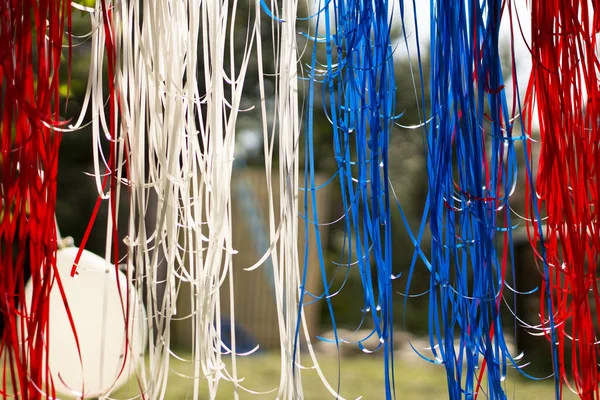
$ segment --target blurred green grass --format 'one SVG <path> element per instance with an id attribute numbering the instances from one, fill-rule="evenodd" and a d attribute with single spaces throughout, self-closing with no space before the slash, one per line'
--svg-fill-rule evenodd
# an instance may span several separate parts
<path id="1" fill-rule="evenodd" d="M 383 375 L 383 360 L 378 355 L 365 355 L 341 359 L 340 380 L 340 394 L 347 399 L 355 399 L 361 396 L 365 400 L 385 400 L 385 393 Z M 395 379 L 397 399 L 448 399 L 445 372 L 442 366 L 430 365 L 422 360 L 407 361 L 399 360 L 395 367 Z M 280 360 L 278 354 L 260 354 L 247 357 L 238 357 L 238 376 L 245 378 L 242 385 L 253 391 L 267 391 L 275 389 L 278 385 Z M 555 398 L 552 380 L 534 381 L 523 378 L 518 373 L 513 371 L 504 382 L 508 399 L 547 400 Z M 181 361 L 172 359 L 166 399 L 170 400 L 189 399 L 193 398 L 193 381 L 180 375 L 193 376 L 193 367 Z M 302 374 L 304 398 L 316 400 L 334 398 L 329 393 L 314 370 L 304 370 Z M 337 358 L 318 355 L 320 365 L 332 386 L 337 388 L 338 365 Z M 233 400 L 233 384 L 221 379 L 219 386 L 217 400 Z M 110 397 L 121 399 L 134 397 L 139 394 L 139 389 L 134 381 Z M 259 394 L 249 394 L 240 389 L 239 394 L 240 399 L 275 399 L 277 393 Z M 206 380 L 201 384 L 203 400 L 208 398 Z M 578 398 L 567 391 L 563 396 L 564 400 Z M 302 361 L 303 365 L 311 365 L 308 355 L 303 355 Z M 479 399 L 483 400 L 487 397 L 481 392 Z"/>

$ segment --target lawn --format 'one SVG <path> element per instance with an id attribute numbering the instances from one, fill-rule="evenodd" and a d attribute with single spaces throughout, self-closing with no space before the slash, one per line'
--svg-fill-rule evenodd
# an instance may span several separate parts
<path id="1" fill-rule="evenodd" d="M 425 361 L 418 360 L 411 356 L 410 360 L 397 361 L 395 373 L 397 399 L 447 399 L 445 372 L 441 366 L 428 365 Z M 365 355 L 343 358 L 341 364 L 341 395 L 348 399 L 355 399 L 361 396 L 366 400 L 376 400 L 385 399 L 382 366 L 382 360 L 379 356 Z M 253 391 L 268 391 L 276 388 L 279 378 L 279 357 L 275 354 L 261 354 L 248 357 L 238 357 L 238 375 L 245 377 L 244 385 Z M 547 400 L 554 398 L 553 382 L 549 380 L 540 382 L 527 380 L 513 373 L 504 381 L 508 399 Z M 192 368 L 183 362 L 173 360 L 172 365 L 173 372 L 170 374 L 167 395 L 167 400 L 192 399 L 193 380 L 177 375 L 192 375 Z M 305 370 L 302 374 L 305 399 L 326 399 L 331 398 L 314 370 Z M 336 358 L 320 355 L 319 360 L 325 374 L 333 386 L 337 386 L 337 376 L 338 366 Z M 220 382 L 218 399 L 227 400 L 233 399 L 233 385 L 225 380 Z M 118 391 L 113 397 L 121 399 L 132 397 L 138 394 L 138 388 L 133 384 Z M 275 399 L 276 393 L 257 395 L 240 392 L 240 399 Z M 562 398 L 566 399 L 578 398 L 567 391 Z M 307 364 L 309 360 L 306 355 L 302 363 Z M 482 394 L 478 397 L 483 400 L 487 397 Z"/>

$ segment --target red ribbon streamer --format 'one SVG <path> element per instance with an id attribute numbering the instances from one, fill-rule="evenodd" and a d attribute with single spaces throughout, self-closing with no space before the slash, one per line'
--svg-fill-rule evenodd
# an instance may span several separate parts
<path id="1" fill-rule="evenodd" d="M 600 399 L 598 385 L 600 376 L 598 369 L 598 321 L 600 306 L 600 295 L 598 291 L 596 269 L 600 247 L 600 221 L 598 216 L 600 193 L 597 170 L 600 160 L 598 116 L 599 106 L 598 69 L 599 65 L 596 50 L 599 15 L 597 1 L 592 7 L 587 0 L 536 0 L 531 2 L 532 16 L 532 31 L 531 46 L 533 66 L 526 97 L 527 124 L 529 133 L 535 107 L 539 114 L 541 149 L 535 188 L 541 209 L 548 218 L 544 221 L 535 221 L 531 213 L 534 229 L 530 230 L 532 243 L 536 245 L 543 241 L 550 273 L 544 280 L 544 285 L 549 285 L 559 360 L 559 373 L 565 385 L 569 385 L 568 378 L 574 382 L 574 389 L 582 399 Z M 547 328 L 546 299 L 542 297 L 541 310 L 543 322 Z M 540 238 L 537 227 L 543 222 L 544 238 Z M 567 377 L 566 364 L 573 366 L 571 376 Z M 540 291 L 544 297 L 545 287 Z"/>
<path id="2" fill-rule="evenodd" d="M 45 367 L 48 355 L 45 346 L 48 340 L 49 293 L 57 278 L 55 261 L 57 246 L 55 219 L 56 187 L 60 133 L 50 128 L 58 124 L 59 92 L 59 70 L 65 30 L 70 33 L 70 2 L 63 0 L 0 0 L 0 80 L 1 88 L 0 161 L 0 320 L 3 324 L 0 352 L 3 361 L 2 395 L 26 399 L 40 399 L 56 395 L 49 370 Z M 30 308 L 25 310 L 25 273 L 29 268 L 34 289 Z M 11 386 L 13 393 L 8 393 Z"/>

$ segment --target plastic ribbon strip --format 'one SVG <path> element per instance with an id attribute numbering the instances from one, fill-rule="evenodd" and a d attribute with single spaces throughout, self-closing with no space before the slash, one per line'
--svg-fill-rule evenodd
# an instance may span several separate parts
<path id="1" fill-rule="evenodd" d="M 600 13 L 598 3 L 585 0 L 531 1 L 531 47 L 533 66 L 526 97 L 527 125 L 530 132 L 537 112 L 541 142 L 536 187 L 528 189 L 535 193 L 543 218 L 531 213 L 530 239 L 535 250 L 542 244 L 546 254 L 537 253 L 548 270 L 542 291 L 541 316 L 546 335 L 557 347 L 558 359 L 555 363 L 555 375 L 562 380 L 557 398 L 562 396 L 562 382 L 583 399 L 598 399 L 600 378 L 598 367 L 598 313 L 600 309 L 600 296 L 597 283 L 597 267 L 600 245 L 598 208 L 600 196 L 597 171 L 600 159 L 598 118 L 600 93 L 598 82 L 599 65 L 597 37 L 600 32 Z M 566 364 L 570 364 L 571 374 L 568 376 Z"/>
<path id="2" fill-rule="evenodd" d="M 279 330 L 281 365 L 279 388 L 277 398 L 284 399 L 303 398 L 303 393 L 300 368 L 300 344 L 297 340 L 297 334 L 300 330 L 301 320 L 296 319 L 300 294 L 300 271 L 298 249 L 298 218 L 300 115 L 298 84 L 298 56 L 296 27 L 298 4 L 297 0 L 283 0 L 279 4 L 271 3 L 272 9 L 267 8 L 265 3 L 258 0 L 255 3 L 255 11 L 259 16 L 263 12 L 270 16 L 273 45 L 275 52 L 274 63 L 271 67 L 275 70 L 275 104 L 272 121 L 267 116 L 267 106 L 265 100 L 265 90 L 262 41 L 261 35 L 257 35 L 257 47 L 258 73 L 266 181 L 268 197 L 268 217 L 269 235 L 271 244 L 270 257 L 271 262 L 264 264 L 263 268 L 272 268 L 274 292 Z M 273 171 L 273 150 L 276 137 L 279 144 L 278 154 L 279 166 L 279 196 L 272 189 Z M 261 33 L 261 18 L 258 16 L 256 29 Z M 279 213 L 274 212 L 277 199 L 279 203 Z M 268 132 L 270 123 L 273 128 Z"/>
<path id="3" fill-rule="evenodd" d="M 0 130 L 0 321 L 2 328 L 2 339 L 0 343 L 0 356 L 3 374 L 0 393 L 4 398 L 11 397 L 30 399 L 52 398 L 56 395 L 50 372 L 45 363 L 47 353 L 45 346 L 48 340 L 48 296 L 53 285 L 61 285 L 56 273 L 57 236 L 55 223 L 56 183 L 58 168 L 58 152 L 61 136 L 53 127 L 62 125 L 59 119 L 59 73 L 65 32 L 70 33 L 71 9 L 69 1 L 53 0 L 42 2 L 26 0 L 1 0 L 0 5 L 0 108 L 2 115 Z M 25 307 L 25 285 L 28 272 L 34 284 L 31 307 Z"/>
<path id="4" fill-rule="evenodd" d="M 429 325 L 432 362 L 443 364 L 446 370 L 450 399 L 472 398 L 480 394 L 493 399 L 507 398 L 502 386 L 509 364 L 517 364 L 509 353 L 504 337 L 500 316 L 507 269 L 513 265 L 511 210 L 508 203 L 517 179 L 517 152 L 514 142 L 523 138 L 514 136 L 511 116 L 506 100 L 499 48 L 499 31 L 504 2 L 498 0 L 478 1 L 459 1 L 436 0 L 431 3 L 431 22 L 430 118 L 427 141 L 429 191 L 427 205 L 431 235 Z M 484 372 L 487 376 L 487 387 L 482 386 Z"/>
<path id="5" fill-rule="evenodd" d="M 171 349 L 171 323 L 176 320 L 191 320 L 192 359 L 184 361 L 194 366 L 193 397 L 200 397 L 200 377 L 207 378 L 209 398 L 215 398 L 220 379 L 230 380 L 239 388 L 236 367 L 232 257 L 234 253 L 232 242 L 230 187 L 237 116 L 240 110 L 241 95 L 254 34 L 252 30 L 242 52 L 235 48 L 234 31 L 237 2 L 186 0 L 163 2 L 150 2 L 101 0 L 89 11 L 92 19 L 92 58 L 89 85 L 85 103 L 91 98 L 92 126 L 95 145 L 95 174 L 100 195 L 96 213 L 102 197 L 109 199 L 111 209 L 108 224 L 106 257 L 127 265 L 129 285 L 135 277 L 139 298 L 145 300 L 148 317 L 148 366 L 141 364 L 138 379 L 142 396 L 154 399 L 165 399 L 171 357 L 176 356 Z M 128 250 L 124 261 L 119 256 L 117 231 L 121 188 L 125 185 L 129 204 L 128 233 L 125 240 Z M 230 287 L 231 349 L 226 348 L 221 339 L 221 289 L 228 278 Z M 105 115 L 101 67 L 105 52 L 108 59 L 108 115 Z M 177 314 L 178 295 L 185 285 L 188 289 L 187 301 L 191 310 L 188 315 Z M 100 132 L 110 141 L 110 155 L 103 171 L 100 160 L 107 160 L 102 153 Z M 229 372 L 222 357 L 222 353 L 231 353 L 232 366 Z M 152 196 L 158 198 L 155 211 L 148 208 Z M 146 218 L 154 211 L 154 218 Z"/>
<path id="6" fill-rule="evenodd" d="M 393 394 L 393 362 L 392 281 L 394 277 L 392 271 L 390 196 L 388 181 L 388 149 L 390 130 L 394 118 L 395 94 L 394 60 L 391 42 L 391 5 L 385 0 L 372 1 L 344 0 L 330 7 L 330 2 L 318 2 L 316 14 L 312 17 L 315 22 L 315 36 L 308 38 L 313 41 L 312 58 L 308 76 L 309 82 L 308 107 L 305 134 L 306 161 L 305 166 L 305 208 L 303 214 L 307 222 L 307 229 L 315 229 L 317 244 L 320 250 L 318 228 L 319 222 L 316 204 L 314 137 L 316 133 L 313 129 L 315 94 L 320 92 L 325 113 L 331 122 L 334 156 L 337 163 L 344 211 L 345 246 L 347 261 L 346 268 L 354 267 L 359 270 L 363 288 L 364 316 L 373 322 L 373 331 L 366 337 L 357 339 L 358 346 L 366 352 L 384 351 L 385 391 L 389 399 Z M 315 297 L 326 301 L 335 335 L 332 341 L 339 347 L 339 342 L 351 339 L 338 337 L 331 300 L 331 278 L 327 276 L 322 253 L 319 253 L 324 288 L 324 294 Z M 375 348 L 366 348 L 362 343 L 374 335 L 379 339 Z"/>

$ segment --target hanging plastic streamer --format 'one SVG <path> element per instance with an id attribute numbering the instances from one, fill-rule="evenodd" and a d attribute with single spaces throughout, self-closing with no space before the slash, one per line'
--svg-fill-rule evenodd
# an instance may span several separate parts
<path id="1" fill-rule="evenodd" d="M 337 163 L 343 204 L 346 211 L 344 219 L 346 237 L 347 267 L 358 267 L 363 288 L 365 318 L 372 320 L 374 328 L 371 334 L 358 340 L 358 346 L 365 352 L 383 351 L 385 368 L 385 390 L 387 399 L 393 396 L 393 361 L 392 272 L 391 227 L 388 176 L 388 149 L 390 129 L 394 118 L 395 90 L 393 49 L 391 45 L 391 7 L 386 0 L 370 1 L 338 1 L 333 8 L 328 2 L 318 2 L 318 12 L 315 16 L 315 32 L 311 64 L 308 73 L 309 83 L 308 106 L 305 139 L 306 147 L 305 180 L 305 207 L 302 213 L 307 222 L 306 230 L 315 229 L 317 246 L 321 250 L 316 203 L 318 189 L 315 185 L 313 111 L 316 84 L 321 84 L 322 100 L 326 113 L 332 124 L 334 155 Z M 340 341 L 349 341 L 351 338 L 338 338 L 331 300 L 330 279 L 326 274 L 322 253 L 319 253 L 322 278 L 325 287 L 323 295 L 316 297 L 327 301 L 335 336 L 331 342 L 338 346 Z M 376 348 L 366 348 L 362 343 L 374 335 L 380 339 Z M 318 50 L 323 48 L 326 59 L 317 61 Z M 306 271 L 301 287 L 305 288 Z"/>
<path id="2" fill-rule="evenodd" d="M 102 4 L 110 10 L 107 37 L 111 37 L 114 44 L 115 113 L 119 113 L 122 122 L 114 125 L 119 136 L 109 135 L 119 147 L 116 168 L 107 167 L 116 181 L 126 183 L 129 192 L 128 251 L 127 263 L 131 272 L 135 265 L 135 277 L 140 295 L 145 297 L 149 318 L 149 365 L 140 371 L 140 379 L 145 395 L 152 399 L 165 398 L 170 360 L 174 354 L 171 348 L 171 321 L 192 319 L 192 358 L 185 361 L 193 366 L 193 397 L 200 397 L 200 376 L 208 381 L 208 396 L 215 399 L 220 379 L 233 381 L 237 393 L 240 388 L 236 365 L 232 258 L 233 254 L 230 187 L 234 153 L 236 122 L 240 107 L 241 95 L 255 32 L 251 30 L 241 54 L 235 44 L 234 31 L 237 3 L 181 0 L 153 4 L 130 1 Z M 229 281 L 231 333 L 231 348 L 227 348 L 221 339 L 221 294 L 225 281 Z M 184 284 L 191 291 L 183 301 L 188 302 L 191 312 L 187 315 L 178 314 L 176 304 Z M 109 192 L 110 202 L 118 205 L 119 189 Z M 221 354 L 231 354 L 231 372 L 227 368 Z M 149 208 L 151 195 L 158 198 L 156 210 Z M 155 212 L 155 223 L 151 223 L 144 217 Z M 108 226 L 115 228 L 116 211 Z"/>
<path id="3" fill-rule="evenodd" d="M 48 340 L 48 296 L 53 285 L 61 285 L 56 273 L 57 234 L 55 222 L 56 184 L 58 165 L 58 152 L 61 136 L 53 127 L 59 126 L 59 72 L 65 32 L 70 33 L 70 6 L 68 1 L 54 0 L 43 2 L 16 0 L 1 0 L 0 5 L 0 67 L 2 123 L 0 127 L 0 302 L 2 333 L 0 356 L 3 373 L 0 393 L 4 397 L 13 397 L 31 399 L 52 398 L 56 395 L 50 372 L 45 366 L 47 352 L 45 346 Z M 32 307 L 28 310 L 24 308 L 26 275 L 29 269 L 35 289 L 32 296 Z"/>
<path id="4" fill-rule="evenodd" d="M 165 398 L 171 357 L 176 356 L 171 349 L 171 321 L 191 319 L 192 358 L 184 361 L 193 366 L 193 397 L 200 397 L 200 377 L 207 378 L 209 398 L 215 398 L 220 379 L 230 380 L 239 389 L 236 366 L 232 262 L 233 253 L 230 201 L 230 187 L 236 124 L 254 32 L 250 32 L 249 39 L 241 54 L 234 44 L 234 25 L 237 3 L 184 0 L 157 3 L 101 0 L 91 12 L 93 25 L 92 60 L 87 98 L 91 98 L 95 149 L 95 171 L 100 197 L 109 199 L 111 209 L 107 234 L 107 259 L 112 254 L 116 264 L 123 261 L 118 254 L 117 218 L 121 184 L 126 185 L 129 202 L 128 234 L 125 240 L 128 250 L 125 260 L 130 282 L 135 278 L 140 299 L 145 299 L 148 316 L 148 366 L 142 364 L 138 379 L 143 395 L 153 399 Z M 221 338 L 221 289 L 229 276 L 231 348 L 226 348 Z M 101 68 L 104 50 L 108 58 L 109 116 L 104 115 Z M 176 305 L 183 285 L 189 286 L 189 315 L 178 315 Z M 100 132 L 108 138 L 111 151 L 104 174 L 99 160 L 107 160 L 102 153 Z M 232 367 L 229 373 L 222 357 L 222 353 L 231 353 Z M 149 208 L 151 196 L 159 198 L 156 210 Z M 155 212 L 155 223 L 150 223 L 146 216 Z"/>
<path id="5" fill-rule="evenodd" d="M 527 93 L 526 104 L 528 130 L 532 131 L 532 123 L 537 110 L 541 143 L 535 191 L 544 220 L 531 215 L 530 239 L 534 248 L 542 244 L 545 251 L 539 258 L 549 266 L 542 293 L 541 311 L 544 327 L 552 317 L 555 330 L 545 329 L 546 336 L 557 345 L 558 357 L 555 373 L 573 391 L 583 399 L 598 399 L 600 378 L 598 367 L 598 311 L 600 307 L 600 295 L 597 284 L 597 265 L 600 246 L 598 207 L 599 193 L 597 166 L 600 160 L 598 119 L 600 92 L 598 81 L 599 65 L 597 36 L 600 31 L 600 13 L 597 2 L 574 1 L 532 1 L 530 6 L 532 23 L 531 44 L 533 66 Z M 567 373 L 566 364 L 570 364 L 571 374 Z"/>
<path id="6" fill-rule="evenodd" d="M 258 263 L 246 270 L 252 270 L 260 266 L 272 268 L 274 289 L 280 344 L 281 368 L 279 388 L 277 399 L 290 399 L 303 398 L 299 353 L 300 345 L 296 338 L 300 279 L 298 247 L 298 200 L 300 120 L 299 109 L 296 25 L 298 4 L 296 0 L 283 0 L 278 6 L 272 2 L 269 9 L 258 0 L 254 3 L 257 16 L 263 12 L 269 15 L 273 34 L 272 45 L 276 50 L 273 67 L 277 70 L 275 77 L 276 89 L 274 117 L 270 133 L 268 128 L 270 124 L 267 115 L 261 34 L 256 37 L 256 47 L 260 96 L 260 107 L 263 130 L 264 158 L 268 198 L 268 223 L 271 248 Z M 279 144 L 279 197 L 274 196 L 272 185 L 273 177 L 273 150 L 276 137 Z M 256 18 L 256 31 L 261 33 L 261 18 Z M 263 264 L 267 256 L 271 256 L 271 266 Z M 277 199 L 279 200 L 279 216 L 274 212 Z"/>
<path id="7" fill-rule="evenodd" d="M 97 0 L 94 7 L 89 7 L 76 3 L 69 3 L 73 8 L 89 14 L 91 23 L 91 32 L 78 38 L 91 41 L 88 83 L 79 118 L 61 130 L 70 134 L 82 134 L 78 130 L 88 125 L 92 127 L 94 178 L 99 195 L 70 272 L 71 277 L 76 277 L 79 273 L 79 265 L 103 201 L 108 201 L 108 213 L 105 254 L 106 265 L 111 267 L 105 271 L 107 278 L 116 278 L 122 316 L 110 316 L 116 318 L 123 317 L 125 343 L 120 365 L 114 366 L 119 371 L 117 377 L 121 376 L 126 368 L 130 368 L 130 361 L 144 354 L 132 354 L 133 349 L 142 347 L 132 336 L 135 319 L 144 317 L 133 310 L 143 310 L 141 290 L 137 296 L 131 296 L 133 286 L 132 279 L 131 259 L 120 253 L 118 226 L 119 205 L 123 183 L 128 184 L 127 143 L 119 134 L 121 107 L 121 95 L 117 87 L 119 75 L 117 68 L 118 41 L 114 31 L 114 17 L 117 10 L 110 0 Z M 105 280 L 103 286 L 104 294 L 102 315 L 98 316 L 104 325 L 107 317 L 108 287 Z M 126 285 L 121 285 L 119 268 L 123 265 L 127 266 L 126 275 Z M 115 380 L 103 390 L 102 395 L 108 397 L 117 385 Z M 103 335 L 100 344 L 100 355 L 105 353 L 106 339 Z M 102 138 L 108 143 L 109 153 L 108 159 L 103 151 Z M 139 303 L 138 308 L 131 304 L 131 298 L 136 298 Z M 84 123 L 88 110 L 91 114 L 91 122 Z M 136 370 L 137 383 L 142 387 L 142 379 Z M 104 93 L 105 82 L 108 87 L 108 93 Z M 104 366 L 104 360 L 100 359 L 100 367 Z"/>
<path id="8" fill-rule="evenodd" d="M 297 17 L 298 5 L 297 0 L 285 0 L 278 4 L 272 1 L 269 6 L 264 2 L 256 0 L 256 15 L 261 11 L 270 18 L 273 33 L 272 44 L 275 51 L 275 105 L 272 122 L 268 117 L 265 90 L 265 76 L 270 76 L 263 68 L 262 40 L 260 34 L 256 36 L 260 98 L 260 109 L 263 128 L 264 154 L 268 199 L 270 248 L 257 263 L 245 270 L 253 270 L 259 267 L 272 267 L 280 342 L 281 368 L 278 399 L 295 399 L 304 397 L 301 376 L 302 367 L 300 360 L 302 339 L 315 371 L 330 394 L 340 400 L 339 389 L 332 387 L 321 368 L 312 344 L 304 309 L 298 305 L 312 295 L 302 290 L 306 284 L 305 277 L 301 278 L 298 245 L 303 243 L 299 238 L 298 218 L 299 174 L 300 126 L 300 91 L 298 72 L 297 21 L 306 21 L 301 17 Z M 272 185 L 273 177 L 273 151 L 276 140 L 279 145 L 278 161 L 279 167 L 279 197 L 274 196 Z M 307 259 L 308 234 L 304 239 L 305 263 Z M 257 32 L 261 32 L 261 18 L 256 18 Z M 271 257 L 271 265 L 263 264 L 267 257 Z M 278 201 L 279 213 L 274 213 Z M 305 209 L 304 215 L 310 215 Z M 271 125 L 271 132 L 267 129 Z"/>
<path id="9" fill-rule="evenodd" d="M 166 393 L 170 356 L 175 356 L 169 346 L 171 321 L 192 319 L 193 358 L 186 361 L 194 365 L 194 393 L 199 393 L 201 377 L 207 378 L 210 399 L 215 397 L 220 379 L 224 378 L 233 382 L 236 388 L 252 392 L 240 385 L 236 370 L 235 336 L 230 338 L 231 349 L 220 338 L 220 297 L 224 282 L 229 282 L 231 332 L 235 332 L 235 322 L 231 257 L 235 252 L 231 246 L 230 187 L 235 125 L 251 48 L 256 41 L 260 88 L 264 91 L 259 13 L 262 8 L 277 29 L 273 39 L 279 49 L 274 65 L 278 69 L 276 94 L 277 106 L 275 129 L 279 132 L 281 212 L 276 226 L 272 193 L 269 208 L 271 244 L 269 251 L 250 270 L 260 267 L 269 255 L 274 259 L 276 296 L 281 338 L 282 371 L 279 391 L 281 398 L 302 397 L 298 355 L 297 332 L 302 325 L 314 366 L 332 394 L 337 395 L 321 371 L 310 343 L 304 315 L 296 322 L 299 288 L 297 215 L 299 118 L 295 25 L 284 21 L 295 21 L 296 1 L 285 1 L 280 8 L 285 20 L 275 16 L 262 2 L 255 2 L 255 21 L 249 25 L 243 55 L 237 59 L 233 28 L 238 4 L 225 2 L 218 7 L 207 2 L 180 1 L 154 7 L 134 1 L 114 3 L 97 2 L 95 9 L 79 8 L 89 12 L 92 20 L 92 59 L 85 105 L 91 102 L 92 124 L 95 147 L 95 174 L 100 196 L 88 230 L 89 234 L 102 199 L 109 199 L 111 206 L 107 236 L 107 257 L 117 257 L 116 227 L 121 184 L 126 184 L 129 200 L 128 234 L 125 240 L 129 250 L 125 259 L 130 279 L 135 278 L 140 296 L 144 295 L 149 315 L 149 372 L 142 366 L 137 376 L 143 393 L 150 398 L 163 398 Z M 271 190 L 272 148 L 273 138 L 265 131 L 265 162 L 269 194 Z M 176 306 L 183 285 L 189 285 L 192 293 L 185 295 L 191 311 L 189 315 L 177 314 Z M 115 83 L 109 87 L 110 115 L 104 115 L 103 78 Z M 111 143 L 111 154 L 108 160 L 102 152 L 101 132 Z M 104 78 L 102 69 L 95 66 L 103 63 L 104 50 L 108 57 L 108 76 Z M 232 369 L 229 373 L 221 357 L 223 353 L 231 355 Z M 261 95 L 262 124 L 268 127 L 265 102 Z M 159 197 L 155 212 L 149 207 L 152 191 Z M 156 213 L 156 224 L 149 225 L 146 214 Z M 77 129 L 82 125 L 85 113 L 78 120 L 70 129 Z M 227 45 L 231 48 L 228 54 L 222 52 Z M 107 190 L 109 180 L 116 185 Z"/>
<path id="10" fill-rule="evenodd" d="M 504 293 L 507 268 L 514 268 L 512 244 L 512 222 L 509 202 L 517 177 L 517 153 L 514 142 L 523 139 L 522 135 L 513 136 L 514 109 L 512 116 L 507 105 L 499 49 L 499 35 L 503 4 L 500 0 L 476 1 L 457 1 L 437 0 L 432 2 L 431 23 L 430 119 L 427 140 L 429 191 L 426 207 L 431 235 L 429 323 L 432 362 L 443 364 L 446 370 L 450 399 L 470 398 L 479 394 L 492 399 L 506 398 L 502 385 L 509 365 L 518 366 L 507 348 L 502 328 L 500 314 Z M 487 374 L 487 387 L 482 386 L 484 374 Z"/>

